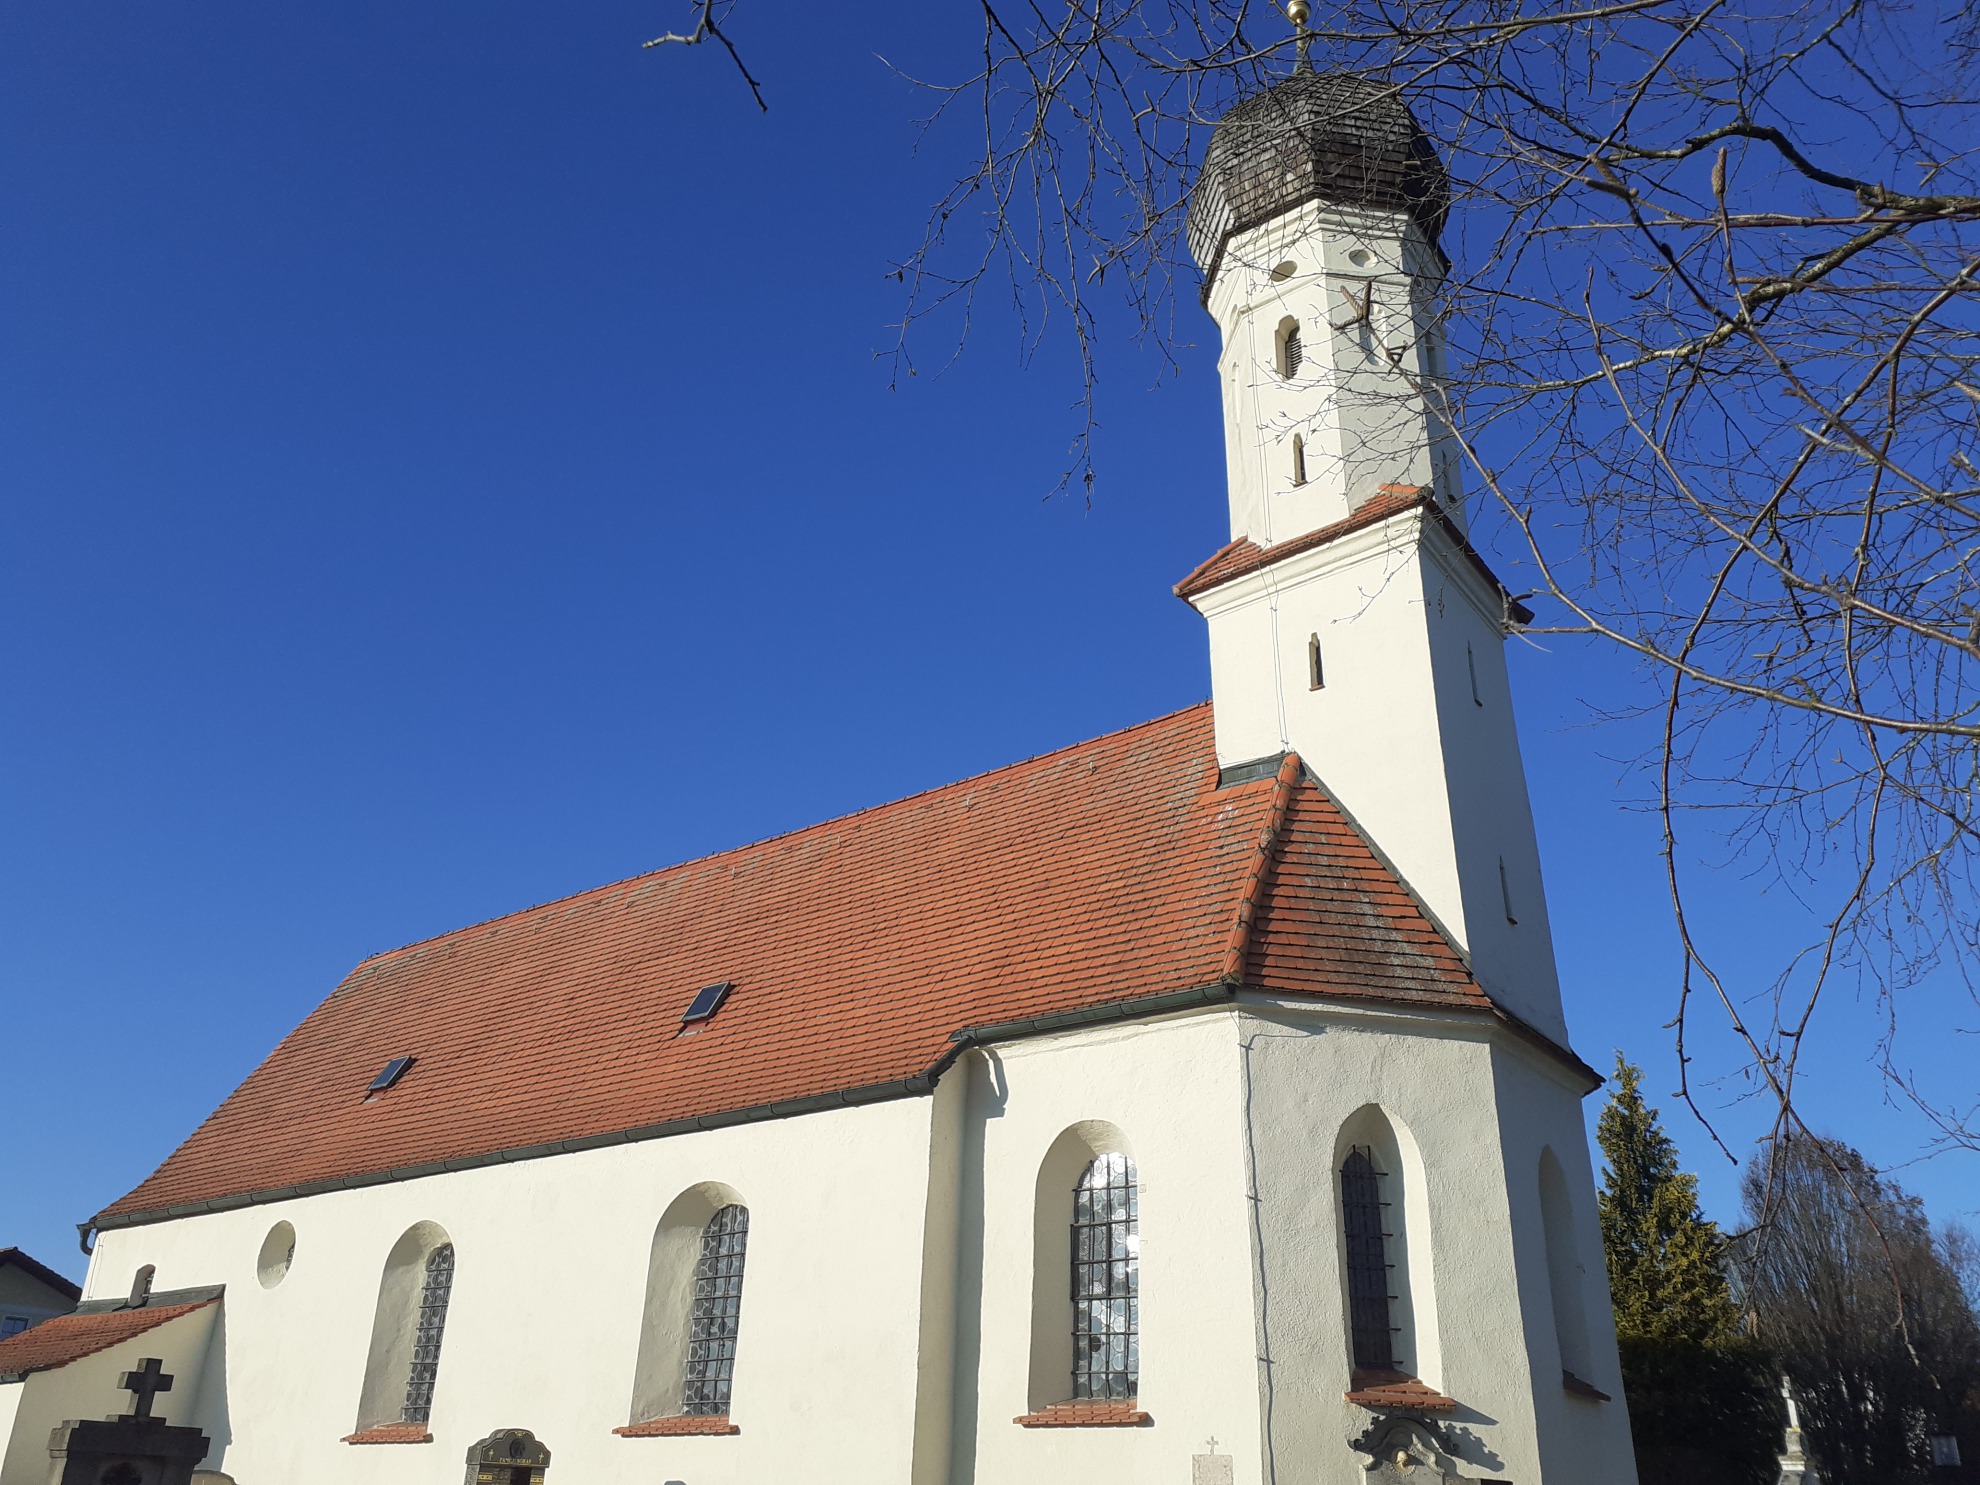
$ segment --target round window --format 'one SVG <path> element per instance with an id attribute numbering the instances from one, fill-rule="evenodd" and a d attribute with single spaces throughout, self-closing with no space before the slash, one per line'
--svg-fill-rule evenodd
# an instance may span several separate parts
<path id="1" fill-rule="evenodd" d="M 295 1228 L 287 1221 L 278 1221 L 268 1232 L 261 1247 L 258 1259 L 257 1274 L 261 1286 L 266 1289 L 273 1289 L 285 1278 L 293 1262 L 296 1240 Z"/>

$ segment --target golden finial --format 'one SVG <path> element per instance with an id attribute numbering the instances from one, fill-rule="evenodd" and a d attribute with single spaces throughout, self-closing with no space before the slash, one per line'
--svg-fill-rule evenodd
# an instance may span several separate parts
<path id="1" fill-rule="evenodd" d="M 1296 71 L 1309 67 L 1308 52 L 1311 37 L 1307 26 L 1310 16 L 1310 0 L 1286 0 L 1286 16 L 1295 29 Z"/>

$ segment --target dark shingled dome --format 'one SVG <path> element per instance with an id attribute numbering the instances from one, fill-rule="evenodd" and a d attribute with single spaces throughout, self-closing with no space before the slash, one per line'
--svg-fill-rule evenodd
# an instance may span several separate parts
<path id="1" fill-rule="evenodd" d="M 1209 285 L 1231 236 L 1312 200 L 1408 210 L 1435 245 L 1448 207 L 1448 179 L 1431 144 L 1395 88 L 1350 74 L 1300 70 L 1268 89 L 1238 103 L 1217 123 L 1189 202 L 1188 243 Z"/>

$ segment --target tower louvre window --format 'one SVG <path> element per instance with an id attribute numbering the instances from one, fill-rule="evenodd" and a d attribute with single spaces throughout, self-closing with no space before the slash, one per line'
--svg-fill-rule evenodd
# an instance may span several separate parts
<path id="1" fill-rule="evenodd" d="M 736 1203 L 718 1209 L 703 1231 L 699 1258 L 695 1270 L 682 1413 L 691 1416 L 726 1416 L 730 1410 L 748 1229 L 748 1209 Z"/>
<path id="2" fill-rule="evenodd" d="M 1388 1238 L 1381 1188 L 1382 1177 L 1367 1146 L 1352 1146 L 1340 1172 L 1343 1225 L 1345 1238 L 1353 1365 L 1360 1370 L 1394 1369 L 1396 1362 L 1387 1245 Z"/>
<path id="3" fill-rule="evenodd" d="M 1282 323 L 1278 338 L 1278 372 L 1283 377 L 1289 379 L 1298 375 L 1303 359 L 1303 351 L 1299 324 L 1296 320 L 1289 318 Z"/>

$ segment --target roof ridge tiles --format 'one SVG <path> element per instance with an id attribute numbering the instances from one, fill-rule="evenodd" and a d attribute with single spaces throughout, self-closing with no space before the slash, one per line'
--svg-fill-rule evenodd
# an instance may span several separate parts
<path id="1" fill-rule="evenodd" d="M 655 880 L 683 870 L 786 841 L 962 788 L 1082 749 L 1157 727 L 1212 704 L 1206 699 L 1177 708 L 1159 716 L 1021 758 L 945 784 L 933 786 L 807 824 L 633 874 L 609 882 L 511 910 L 364 956 L 347 976 L 345 982 L 384 960 L 562 905 L 578 906 L 582 901 Z"/>
<path id="2" fill-rule="evenodd" d="M 1246 969 L 1254 924 L 1274 861 L 1292 797 L 1304 772 L 1297 752 L 1286 752 L 1274 778 L 1272 798 L 1244 882 L 1236 917 L 1227 946 L 1222 979 L 1241 983 Z"/>

